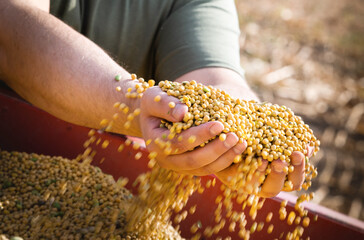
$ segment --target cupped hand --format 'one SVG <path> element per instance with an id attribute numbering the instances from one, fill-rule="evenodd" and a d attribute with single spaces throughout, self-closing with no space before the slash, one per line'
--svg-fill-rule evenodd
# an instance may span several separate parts
<path id="1" fill-rule="evenodd" d="M 279 192 L 284 191 L 284 183 L 286 178 L 292 182 L 292 187 L 289 191 L 300 190 L 305 178 L 305 155 L 301 152 L 295 151 L 290 155 L 291 162 L 294 167 L 292 172 L 285 173 L 284 168 L 288 165 L 286 162 L 279 160 L 274 160 L 271 164 L 271 171 L 266 177 L 266 169 L 268 165 L 267 160 L 263 160 L 261 165 L 258 168 L 252 178 L 249 182 L 247 182 L 246 186 L 261 186 L 260 192 L 258 194 L 259 196 L 267 198 L 276 196 Z M 235 164 L 222 171 L 217 173 L 216 176 L 225 184 L 232 187 L 232 178 L 238 174 L 238 164 Z M 307 152 L 307 156 L 311 157 L 313 152 L 313 148 L 308 146 Z M 243 189 L 245 192 L 250 193 L 251 189 Z M 261 180 L 264 180 L 263 184 L 261 184 Z"/>
<path id="2" fill-rule="evenodd" d="M 178 122 L 182 121 L 185 114 L 188 110 L 187 106 L 174 97 L 170 96 L 158 87 L 152 87 L 145 91 L 141 100 L 141 107 L 140 124 L 143 136 L 146 141 L 150 139 L 151 143 L 147 145 L 147 149 L 151 152 L 157 152 L 156 160 L 161 167 L 182 173 L 191 174 L 198 176 L 213 174 L 220 172 L 229 167 L 233 162 L 235 157 L 243 152 L 247 146 L 246 142 L 240 143 L 238 137 L 233 133 L 226 134 L 226 140 L 222 141 L 218 138 L 212 139 L 223 131 L 224 127 L 222 123 L 217 121 L 205 123 L 185 130 L 178 134 L 172 139 L 168 138 L 170 131 L 165 128 L 160 126 L 162 119 L 172 122 Z M 168 151 L 157 142 L 165 141 L 163 145 L 170 147 Z M 161 96 L 159 101 L 153 101 L 157 95 Z M 176 105 L 172 108 L 168 105 L 171 101 Z M 203 147 L 198 146 L 210 140 L 212 140 Z"/>

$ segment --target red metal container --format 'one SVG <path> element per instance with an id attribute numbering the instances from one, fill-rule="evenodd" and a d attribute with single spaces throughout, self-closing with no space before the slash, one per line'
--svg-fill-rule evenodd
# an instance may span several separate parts
<path id="1" fill-rule="evenodd" d="M 89 129 L 71 124 L 58 119 L 22 100 L 9 89 L 2 87 L 0 91 L 0 148 L 4 150 L 13 151 L 35 152 L 35 153 L 74 158 L 84 150 L 83 144 L 87 137 Z M 126 187 L 133 191 L 131 184 L 140 173 L 147 171 L 148 152 L 144 148 L 140 150 L 143 154 L 141 159 L 135 161 L 134 157 L 137 152 L 130 146 L 126 146 L 122 152 L 117 151 L 118 146 L 126 141 L 126 137 L 122 136 L 104 133 L 98 133 L 101 138 L 109 140 L 109 146 L 105 149 L 96 146 L 97 153 L 93 164 L 99 166 L 104 172 L 113 175 L 116 179 L 120 176 L 128 177 L 130 181 Z M 311 225 L 305 229 L 303 239 L 309 237 L 314 240 L 319 239 L 364 239 L 364 223 L 360 221 L 311 203 L 305 205 L 311 219 Z M 190 228 L 193 223 L 201 220 L 202 226 L 214 225 L 215 197 L 221 193 L 219 182 L 215 187 L 206 189 L 203 194 L 194 194 L 190 199 L 187 207 L 197 204 L 196 213 L 187 217 L 180 225 L 181 235 L 187 238 L 191 238 Z M 280 221 L 277 216 L 282 198 L 288 200 L 287 212 L 292 211 L 295 200 L 290 194 L 282 193 L 276 197 L 266 200 L 262 209 L 258 211 L 257 221 L 263 221 L 268 212 L 274 212 L 273 220 L 274 230 L 271 234 L 267 234 L 267 223 L 262 230 L 251 235 L 251 239 L 285 239 L 285 234 L 294 228 L 284 221 Z M 232 239 L 239 239 L 237 231 L 229 233 L 227 224 L 224 229 L 211 238 L 231 236 Z M 319 216 L 317 221 L 312 220 L 316 214 Z M 248 220 L 247 228 L 254 221 Z M 204 177 L 202 181 L 206 181 L 212 177 Z M 237 204 L 234 209 L 242 209 Z M 100 163 L 101 158 L 106 159 Z"/>

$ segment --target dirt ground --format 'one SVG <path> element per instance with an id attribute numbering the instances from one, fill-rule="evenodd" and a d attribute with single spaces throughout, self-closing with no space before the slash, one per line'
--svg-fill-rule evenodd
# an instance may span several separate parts
<path id="1" fill-rule="evenodd" d="M 309 0 L 302 1 L 296 0 L 278 0 L 274 1 L 262 0 L 249 1 L 245 0 L 236 0 L 241 28 L 241 63 L 245 70 L 247 80 L 263 100 L 288 106 L 304 119 L 311 127 L 316 135 L 321 141 L 322 147 L 320 151 L 312 160 L 319 170 L 319 176 L 314 180 L 312 189 L 316 194 L 313 201 L 327 207 L 359 219 L 364 220 L 364 78 L 364 5 L 362 0 L 340 0 L 336 1 L 324 0 L 319 1 Z"/>

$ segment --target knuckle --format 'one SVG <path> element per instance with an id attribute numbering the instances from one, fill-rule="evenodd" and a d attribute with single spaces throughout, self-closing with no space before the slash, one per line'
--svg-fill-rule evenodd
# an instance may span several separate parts
<path id="1" fill-rule="evenodd" d="M 186 151 L 190 150 L 188 145 L 187 143 L 174 140 L 173 139 L 172 144 L 176 150 L 177 148 L 179 153 L 188 152 Z"/>
<path id="2" fill-rule="evenodd" d="M 206 166 L 205 166 L 201 169 L 203 169 L 203 174 L 205 175 L 209 175 L 215 173 L 213 172 L 217 172 L 215 171 L 211 168 L 212 167 L 208 165 Z"/>
<path id="3" fill-rule="evenodd" d="M 150 99 L 152 95 L 152 91 L 153 93 L 152 89 L 148 88 L 150 89 L 147 89 L 143 94 L 143 98 L 142 96 L 141 101 L 142 103 L 146 103 L 150 101 L 152 99 Z"/>
<path id="4" fill-rule="evenodd" d="M 198 163 L 199 162 L 195 160 L 197 159 L 193 156 L 190 156 L 190 157 L 186 159 L 185 163 L 185 167 L 190 170 L 196 169 L 200 167 Z"/>

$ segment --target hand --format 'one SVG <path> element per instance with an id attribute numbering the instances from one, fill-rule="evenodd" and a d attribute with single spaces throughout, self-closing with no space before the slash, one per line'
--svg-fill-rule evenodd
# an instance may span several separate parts
<path id="1" fill-rule="evenodd" d="M 294 166 L 294 170 L 287 174 L 282 169 L 287 166 L 287 163 L 280 160 L 274 160 L 271 164 L 271 172 L 265 177 L 265 172 L 268 165 L 267 160 L 262 160 L 263 164 L 257 168 L 256 174 L 254 174 L 252 179 L 245 186 L 259 186 L 260 184 L 259 179 L 264 176 L 265 178 L 264 182 L 261 187 L 261 190 L 258 194 L 259 196 L 267 198 L 276 196 L 283 188 L 286 177 L 292 182 L 293 186 L 291 191 L 295 190 L 299 190 L 302 186 L 305 176 L 304 172 L 305 170 L 305 158 L 304 154 L 298 151 L 294 151 L 290 157 L 292 165 Z M 238 175 L 238 164 L 235 164 L 215 175 L 224 183 L 229 186 L 232 176 Z M 313 148 L 308 146 L 307 155 L 309 157 L 311 157 L 313 152 Z M 249 189 L 243 189 L 244 191 L 249 192 Z"/>
<path id="2" fill-rule="evenodd" d="M 247 142 L 238 143 L 238 137 L 233 133 L 228 133 L 225 141 L 221 141 L 217 138 L 208 143 L 203 147 L 198 147 L 203 143 L 210 140 L 223 131 L 224 125 L 219 122 L 208 122 L 203 124 L 183 131 L 172 139 L 168 139 L 169 129 L 159 127 L 162 119 L 172 122 L 179 122 L 183 120 L 184 115 L 188 110 L 187 106 L 183 104 L 176 98 L 168 95 L 158 87 L 152 87 L 145 91 L 141 100 L 141 107 L 140 124 L 144 140 L 152 139 L 153 141 L 146 148 L 151 152 L 157 152 L 156 160 L 161 167 L 182 173 L 195 175 L 199 176 L 213 174 L 221 171 L 229 167 L 236 156 L 241 154 L 246 148 Z M 166 151 L 155 142 L 156 138 L 165 142 L 170 141 L 170 149 Z M 189 141 L 190 136 L 196 136 L 195 142 Z M 154 98 L 159 95 L 161 100 L 155 103 Z M 170 102 L 176 103 L 174 108 L 168 107 Z"/>

